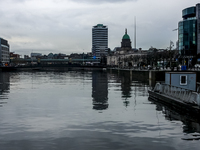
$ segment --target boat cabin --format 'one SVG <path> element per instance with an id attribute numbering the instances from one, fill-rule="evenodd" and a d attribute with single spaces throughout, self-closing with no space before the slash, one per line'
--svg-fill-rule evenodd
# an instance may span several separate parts
<path id="1" fill-rule="evenodd" d="M 194 72 L 166 72 L 165 75 L 165 84 L 168 84 L 169 85 L 178 87 L 189 90 L 196 91 L 196 73 Z"/>

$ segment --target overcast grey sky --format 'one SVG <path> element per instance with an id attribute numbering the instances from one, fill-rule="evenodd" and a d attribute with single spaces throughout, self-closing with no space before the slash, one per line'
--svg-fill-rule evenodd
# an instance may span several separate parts
<path id="1" fill-rule="evenodd" d="M 130 36 L 133 44 L 134 28 L 134 18 L 136 15 L 137 29 L 137 48 L 148 49 L 152 46 L 158 48 L 165 48 L 169 47 L 170 40 L 175 43 L 177 40 L 177 31 L 171 31 L 178 27 L 178 23 L 182 18 L 182 9 L 187 7 L 194 6 L 200 1 L 198 0 L 0 0 L 0 37 L 8 40 L 10 47 L 10 51 L 13 51 L 22 55 L 26 54 L 30 55 L 31 52 L 38 52 L 43 54 L 54 53 L 62 53 L 69 54 L 73 53 L 91 52 L 92 42 L 92 28 L 94 25 L 101 24 L 107 25 L 108 29 L 108 47 L 112 50 L 121 44 L 121 40 L 125 32 L 126 27 Z"/>

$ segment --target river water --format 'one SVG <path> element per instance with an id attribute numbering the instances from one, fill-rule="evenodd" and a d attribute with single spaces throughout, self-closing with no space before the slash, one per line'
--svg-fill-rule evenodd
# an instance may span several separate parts
<path id="1" fill-rule="evenodd" d="M 138 149 L 167 150 L 185 150 L 189 149 L 196 150 L 200 148 L 200 125 L 198 119 L 186 116 L 164 106 L 148 100 L 148 93 L 149 85 L 147 77 L 130 77 L 130 75 L 125 73 L 114 73 L 103 71 L 68 71 L 64 72 L 0 72 L 0 150 L 95 150 L 112 150 L 140 150 Z"/>

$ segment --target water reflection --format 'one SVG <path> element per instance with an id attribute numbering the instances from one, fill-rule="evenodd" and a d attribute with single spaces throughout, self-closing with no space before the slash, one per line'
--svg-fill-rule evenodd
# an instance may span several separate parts
<path id="1" fill-rule="evenodd" d="M 168 149 L 172 150 L 183 149 L 191 149 L 196 150 L 200 146 L 199 141 L 184 141 L 186 138 L 185 134 L 189 135 L 194 138 L 193 134 L 197 132 L 200 133 L 199 122 L 173 112 L 165 106 L 157 104 L 153 104 L 148 101 L 148 85 L 144 82 L 140 80 L 133 77 L 131 80 L 129 75 L 119 74 L 110 74 L 105 72 L 95 71 L 70 71 L 68 72 L 29 72 L 11 73 L 10 79 L 9 99 L 9 103 L 4 107 L 0 109 L 0 150 L 12 150 L 16 149 L 25 150 L 59 150 L 66 149 L 75 150 L 80 149 L 86 150 L 93 149 L 97 150 L 108 149 L 124 149 L 128 150 L 137 149 L 147 149 L 147 147 L 151 149 Z M 130 101 L 125 109 L 123 101 Z M 105 113 L 98 113 L 103 111 Z"/>
<path id="2" fill-rule="evenodd" d="M 2 107 L 4 103 L 8 103 L 3 100 L 7 99 L 10 88 L 10 74 L 7 72 L 4 73 L 0 72 L 0 107 Z"/>
<path id="3" fill-rule="evenodd" d="M 124 106 L 128 107 L 126 106 L 129 106 L 130 103 L 129 98 L 131 98 L 131 80 L 130 75 L 126 74 L 124 74 L 121 78 L 121 83 L 122 97 L 124 105 Z"/>
<path id="4" fill-rule="evenodd" d="M 182 139 L 187 140 L 195 140 L 200 139 L 200 119 L 193 116 L 189 115 L 182 111 L 178 111 L 177 109 L 170 108 L 170 107 L 165 105 L 158 102 L 152 101 L 154 100 L 149 99 L 149 101 L 153 102 L 156 106 L 156 110 L 159 111 L 160 111 L 165 115 L 165 119 L 171 121 L 171 122 L 176 121 L 181 121 L 183 123 L 182 128 L 183 128 L 183 132 L 190 136 Z M 194 134 L 194 133 L 198 133 L 199 134 Z"/>
<path id="5" fill-rule="evenodd" d="M 133 97 L 134 101 L 134 105 L 136 106 L 137 101 L 136 103 L 137 96 L 144 96 L 142 97 L 148 96 L 148 88 L 149 90 L 148 81 L 148 74 L 145 72 L 139 73 L 141 72 L 135 72 L 132 74 L 131 75 L 129 71 L 125 72 L 118 72 L 118 78 L 116 78 L 116 82 L 121 84 L 121 96 L 123 101 L 123 105 L 126 107 L 128 107 L 129 106 L 132 99 Z M 116 76 L 116 73 L 115 74 Z"/>
<path id="6" fill-rule="evenodd" d="M 93 71 L 92 74 L 92 91 L 93 105 L 93 109 L 99 110 L 103 110 L 108 108 L 108 81 L 107 72 Z"/>

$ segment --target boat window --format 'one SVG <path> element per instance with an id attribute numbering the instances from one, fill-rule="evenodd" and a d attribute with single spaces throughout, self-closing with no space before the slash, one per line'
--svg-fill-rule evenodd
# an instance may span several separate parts
<path id="1" fill-rule="evenodd" d="M 180 85 L 187 85 L 187 76 L 185 75 L 181 75 L 180 78 Z"/>

